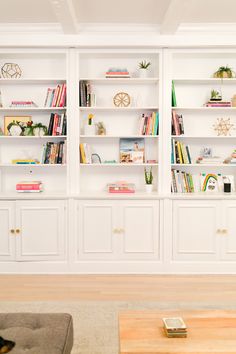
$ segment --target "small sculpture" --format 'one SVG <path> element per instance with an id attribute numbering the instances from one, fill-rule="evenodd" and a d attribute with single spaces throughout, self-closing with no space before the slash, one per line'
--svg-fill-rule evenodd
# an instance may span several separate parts
<path id="1" fill-rule="evenodd" d="M 128 107 L 130 105 L 131 101 L 129 94 L 124 92 L 120 92 L 116 94 L 113 99 L 113 102 L 116 107 Z"/>
<path id="2" fill-rule="evenodd" d="M 10 79 L 20 78 L 22 73 L 22 72 L 18 64 L 12 63 L 6 63 L 2 66 L 1 71 L 3 78 L 12 78 Z"/>
<path id="3" fill-rule="evenodd" d="M 103 122 L 98 122 L 97 125 L 97 134 L 100 135 L 106 135 L 106 130 L 105 126 Z"/>
<path id="4" fill-rule="evenodd" d="M 230 136 L 230 130 L 235 130 L 234 125 L 235 124 L 231 124 L 230 119 L 231 118 L 226 119 L 222 118 L 218 118 L 217 121 L 218 122 L 213 125 L 214 130 L 217 132 L 217 136 Z"/>

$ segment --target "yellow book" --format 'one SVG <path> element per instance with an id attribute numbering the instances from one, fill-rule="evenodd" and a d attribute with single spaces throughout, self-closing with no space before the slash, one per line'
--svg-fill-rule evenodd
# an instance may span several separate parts
<path id="1" fill-rule="evenodd" d="M 183 157 L 181 149 L 181 146 L 179 141 L 177 141 L 177 146 L 179 158 L 180 160 L 180 164 L 181 164 L 185 163 L 183 161 Z"/>
<path id="2" fill-rule="evenodd" d="M 154 135 L 155 133 L 156 119 L 157 119 L 156 116 L 156 112 L 153 112 L 152 115 L 152 131 L 150 135 Z"/>
<path id="3" fill-rule="evenodd" d="M 86 159 L 85 154 L 84 146 L 81 142 L 80 147 L 81 161 L 82 163 L 86 163 Z"/>

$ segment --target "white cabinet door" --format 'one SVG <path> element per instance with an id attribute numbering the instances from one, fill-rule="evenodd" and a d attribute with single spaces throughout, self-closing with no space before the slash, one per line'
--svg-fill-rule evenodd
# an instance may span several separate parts
<path id="1" fill-rule="evenodd" d="M 219 201 L 205 200 L 180 200 L 173 202 L 173 259 L 176 260 L 201 261 L 207 261 L 216 260 L 218 257 L 218 249 L 219 239 L 217 231 L 220 229 L 221 223 L 220 206 Z"/>
<path id="2" fill-rule="evenodd" d="M 223 201 L 221 205 L 222 205 L 222 214 L 223 218 L 222 229 L 220 234 L 221 244 L 221 259 L 226 260 L 236 260 L 236 201 Z"/>
<path id="3" fill-rule="evenodd" d="M 115 230 L 118 226 L 116 221 L 117 217 L 117 210 L 116 203 L 112 201 L 105 201 L 80 201 L 77 205 L 77 225 L 76 229 L 77 239 L 77 259 L 98 260 L 114 259 L 116 248 Z"/>
<path id="4" fill-rule="evenodd" d="M 45 261 L 56 260 L 63 260 L 65 257 L 65 201 L 49 200 L 37 200 L 31 201 L 16 201 L 16 227 L 19 231 L 18 236 L 16 236 L 17 246 L 17 260 L 22 261 L 36 261 L 41 260 Z"/>
<path id="5" fill-rule="evenodd" d="M 158 260 L 160 256 L 159 251 L 159 239 L 160 235 L 159 220 L 159 202 L 152 201 L 148 202 L 140 200 L 142 201 L 124 201 L 120 207 L 121 213 L 121 231 L 117 235 L 120 241 L 120 257 L 127 260 Z"/>
<path id="6" fill-rule="evenodd" d="M 15 258 L 15 230 L 14 217 L 15 203 L 10 201 L 3 201 L 1 202 L 0 203 L 0 261 L 4 260 L 8 261 L 16 259 Z"/>

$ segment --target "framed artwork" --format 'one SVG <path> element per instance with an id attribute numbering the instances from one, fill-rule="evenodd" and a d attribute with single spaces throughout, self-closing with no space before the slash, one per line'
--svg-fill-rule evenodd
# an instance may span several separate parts
<path id="1" fill-rule="evenodd" d="M 144 150 L 145 152 L 144 143 L 144 138 L 136 138 L 138 139 L 130 138 L 121 138 L 120 141 L 120 163 L 144 163 L 145 159 L 144 158 Z"/>
<path id="2" fill-rule="evenodd" d="M 25 126 L 29 120 L 30 122 L 32 118 L 31 116 L 5 116 L 4 119 L 4 135 L 10 135 L 8 130 L 7 128 L 9 124 L 15 122 L 13 121 L 18 122 L 25 123 Z"/>

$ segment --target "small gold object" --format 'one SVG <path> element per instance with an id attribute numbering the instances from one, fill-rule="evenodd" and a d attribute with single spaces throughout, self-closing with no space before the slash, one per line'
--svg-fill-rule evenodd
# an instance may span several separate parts
<path id="1" fill-rule="evenodd" d="M 16 233 L 19 234 L 20 233 L 20 229 L 16 229 Z"/>
<path id="2" fill-rule="evenodd" d="M 16 232 L 14 231 L 16 230 L 12 229 L 9 231 L 13 234 Z"/>
<path id="3" fill-rule="evenodd" d="M 120 92 L 116 94 L 113 99 L 113 102 L 116 107 L 128 107 L 130 105 L 131 101 L 129 94 L 124 92 Z"/>
<path id="4" fill-rule="evenodd" d="M 217 136 L 231 136 L 230 132 L 231 130 L 235 130 L 234 125 L 235 124 L 231 124 L 230 118 L 226 119 L 222 118 L 217 118 L 217 122 L 213 125 L 214 130 L 217 132 Z"/>

